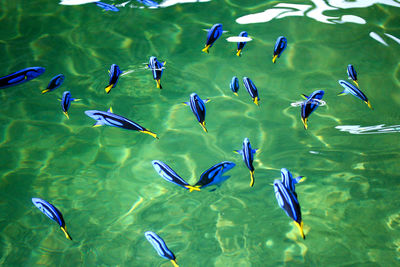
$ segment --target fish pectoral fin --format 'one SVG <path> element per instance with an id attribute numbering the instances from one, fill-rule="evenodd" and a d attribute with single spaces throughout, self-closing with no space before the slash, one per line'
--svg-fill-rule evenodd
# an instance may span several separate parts
<path id="1" fill-rule="evenodd" d="M 234 150 L 235 153 L 242 155 L 243 151 L 242 153 L 242 150 Z"/>
<path id="2" fill-rule="evenodd" d="M 146 130 L 142 131 L 140 131 L 140 132 L 150 135 L 156 139 L 159 139 L 156 134 L 150 131 Z"/>
<path id="3" fill-rule="evenodd" d="M 279 55 L 274 55 L 272 61 L 274 63 L 275 63 L 278 56 Z"/>
<path id="4" fill-rule="evenodd" d="M 187 185 L 184 187 L 186 188 L 190 191 L 189 192 L 197 191 L 201 191 L 200 187 L 202 186 L 197 185 L 199 186 L 195 186 Z"/>
<path id="5" fill-rule="evenodd" d="M 162 63 L 163 67 L 166 65 L 166 61 L 165 61 Z"/>
<path id="6" fill-rule="evenodd" d="M 49 89 L 45 89 L 41 91 L 42 94 L 46 93 L 50 91 Z"/>
<path id="7" fill-rule="evenodd" d="M 95 127 L 99 127 L 104 125 L 105 124 L 101 121 L 96 121 L 96 123 L 92 126 Z"/>
<path id="8" fill-rule="evenodd" d="M 294 221 L 295 224 L 299 230 L 301 235 L 304 240 L 305 240 L 306 237 L 305 236 L 303 229 L 303 221 L 301 221 L 300 225 L 298 222 Z"/>
<path id="9" fill-rule="evenodd" d="M 202 49 L 202 51 L 208 54 L 209 53 L 208 49 L 209 50 L 210 45 L 206 45 L 204 49 Z"/>
<path id="10" fill-rule="evenodd" d="M 81 101 L 83 99 L 76 98 L 78 99 L 73 98 L 73 99 L 70 100 L 73 101 Z"/>
<path id="11" fill-rule="evenodd" d="M 72 240 L 71 236 L 69 234 L 66 229 L 66 227 L 60 227 L 61 229 L 64 233 L 67 239 Z"/>
<path id="12" fill-rule="evenodd" d="M 172 263 L 174 267 L 179 267 L 179 266 L 176 261 L 177 260 L 171 260 L 171 264 Z"/>
<path id="13" fill-rule="evenodd" d="M 254 171 L 250 171 L 251 178 L 250 176 L 251 180 L 250 183 L 250 187 L 253 187 L 254 183 Z"/>
<path id="14" fill-rule="evenodd" d="M 112 88 L 114 84 L 112 84 L 108 85 L 105 89 L 106 93 L 108 94 L 111 90 L 111 88 Z"/>
<path id="15" fill-rule="evenodd" d="M 212 100 L 208 99 L 206 99 L 202 102 L 207 103 L 211 101 Z"/>
<path id="16" fill-rule="evenodd" d="M 252 148 L 251 153 L 253 153 L 253 154 L 259 151 L 259 149 L 253 149 Z"/>
<path id="17" fill-rule="evenodd" d="M 112 107 L 110 105 L 110 108 L 106 111 L 108 112 L 113 113 Z"/>
<path id="18" fill-rule="evenodd" d="M 349 93 L 345 90 L 336 95 L 339 96 L 347 95 Z"/>
<path id="19" fill-rule="evenodd" d="M 304 182 L 307 178 L 303 176 L 299 176 L 295 178 L 294 181 L 296 183 Z"/>

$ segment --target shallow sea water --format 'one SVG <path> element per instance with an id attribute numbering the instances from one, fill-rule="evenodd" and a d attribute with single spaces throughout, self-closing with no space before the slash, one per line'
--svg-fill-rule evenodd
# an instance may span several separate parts
<path id="1" fill-rule="evenodd" d="M 161 9 L 140 8 L 136 2 L 115 1 L 121 12 L 104 12 L 94 5 L 62 6 L 56 1 L 18 1 L 0 0 L 0 77 L 30 66 L 41 66 L 47 69 L 43 75 L 27 83 L 1 90 L 0 137 L 0 266 L 172 266 L 170 262 L 159 257 L 143 235 L 148 229 L 159 234 L 175 254 L 180 266 L 395 266 L 400 264 L 399 137 L 400 73 L 399 54 L 400 22 L 400 1 L 253 1 L 235 0 L 186 3 L 166 1 Z M 189 192 L 162 179 L 153 169 L 151 161 L 156 159 L 165 162 L 190 183 L 195 183 L 202 172 L 217 163 L 226 160 L 235 162 L 237 166 L 227 173 L 232 177 L 214 191 Z M 272 184 L 284 166 L 296 176 L 303 175 L 308 179 L 295 187 L 301 205 L 307 240 L 302 240 L 295 226 L 277 204 Z M 159 136 L 159 141 L 148 135 L 111 127 L 92 128 L 94 121 L 83 113 L 90 109 L 106 110 L 111 106 L 119 114 L 139 123 Z M 300 93 L 308 94 L 318 89 L 325 90 L 326 106 L 319 107 L 310 117 L 308 130 L 304 130 L 300 117 L 300 109 L 289 104 L 300 100 Z M 336 96 L 342 89 L 337 81 L 347 79 L 346 68 L 349 63 L 357 69 L 360 87 L 370 100 L 374 111 L 354 96 Z M 73 241 L 67 240 L 57 226 L 32 205 L 31 197 L 39 197 L 52 203 L 62 212 Z M 194 91 L 203 99 L 208 97 L 206 123 L 209 133 L 204 133 L 189 108 L 182 105 Z M 240 149 L 245 136 L 249 138 L 253 147 L 261 149 L 255 155 L 255 186 L 249 187 L 249 172 L 242 160 L 233 150 Z M 142 68 L 151 55 L 167 63 L 161 82 L 164 89 L 157 89 L 149 71 Z M 202 52 L 207 34 L 204 30 L 219 22 L 227 32 L 214 44 L 208 55 Z M 103 89 L 108 83 L 107 71 L 112 63 L 118 64 L 122 71 L 133 71 L 121 77 L 116 87 L 107 95 Z M 244 30 L 254 39 L 246 45 L 240 58 L 235 55 L 236 44 L 224 40 Z M 250 77 L 260 91 L 260 108 L 253 104 L 241 81 L 244 76 Z M 66 89 L 82 101 L 72 103 L 68 120 L 62 113 L 58 99 Z M 271 62 L 273 47 L 279 35 L 287 36 L 288 46 L 275 65 Z M 64 84 L 53 92 L 41 95 L 51 78 L 60 72 L 66 76 Z M 239 96 L 232 95 L 228 84 L 235 74 L 240 80 Z"/>

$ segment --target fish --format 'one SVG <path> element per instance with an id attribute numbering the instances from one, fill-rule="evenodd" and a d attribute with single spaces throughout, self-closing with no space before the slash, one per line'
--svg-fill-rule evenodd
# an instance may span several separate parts
<path id="1" fill-rule="evenodd" d="M 309 128 L 308 127 L 308 123 L 307 125 L 308 118 L 311 114 L 311 113 L 315 111 L 321 103 L 321 100 L 324 94 L 324 90 L 315 90 L 310 96 L 302 95 L 302 96 L 307 99 L 301 104 L 301 118 L 305 129 Z"/>
<path id="2" fill-rule="evenodd" d="M 245 87 L 252 98 L 254 103 L 258 106 L 259 106 L 259 103 L 260 99 L 258 93 L 258 91 L 255 85 L 250 78 L 246 77 L 243 77 L 243 82 Z"/>
<path id="3" fill-rule="evenodd" d="M 155 138 L 158 139 L 157 135 L 154 133 L 134 122 L 122 116 L 113 113 L 112 108 L 111 108 L 107 111 L 91 110 L 87 110 L 86 109 L 85 114 L 95 120 L 97 120 L 93 127 L 97 127 L 105 125 L 129 130 L 133 130 L 141 132 L 150 135 Z"/>
<path id="4" fill-rule="evenodd" d="M 277 40 L 274 47 L 273 57 L 272 62 L 275 63 L 277 58 L 279 58 L 282 52 L 286 49 L 287 45 L 287 39 L 283 36 L 279 36 Z"/>
<path id="5" fill-rule="evenodd" d="M 167 181 L 182 187 L 191 191 L 189 192 L 195 191 L 193 190 L 200 191 L 200 189 L 194 187 L 189 184 L 174 171 L 166 164 L 163 162 L 158 160 L 154 160 L 153 159 L 152 164 L 157 173 L 163 178 Z"/>
<path id="6" fill-rule="evenodd" d="M 63 82 L 65 78 L 66 77 L 62 74 L 59 74 L 57 75 L 51 79 L 46 89 L 42 90 L 42 94 L 52 91 L 60 86 Z"/>
<path id="7" fill-rule="evenodd" d="M 363 101 L 367 104 L 369 108 L 373 110 L 372 106 L 371 106 L 370 102 L 367 97 L 360 89 L 348 82 L 343 80 L 339 80 L 338 83 L 345 89 L 340 93 L 338 94 L 339 96 L 348 94 L 349 93 L 355 96 Z"/>
<path id="8" fill-rule="evenodd" d="M 31 80 L 41 75 L 45 72 L 45 68 L 41 67 L 30 67 L 18 71 L 0 78 L 0 89 L 6 88 L 8 87 L 17 85 Z"/>
<path id="9" fill-rule="evenodd" d="M 350 64 L 347 66 L 347 70 L 348 78 L 350 79 L 355 83 L 357 87 L 359 87 L 357 79 L 357 73 L 352 64 Z"/>
<path id="10" fill-rule="evenodd" d="M 38 198 L 32 198 L 32 201 L 35 206 L 50 219 L 58 223 L 65 236 L 67 239 L 72 240 L 72 239 L 68 232 L 67 233 L 67 228 L 65 224 L 65 222 L 61 213 L 57 208 L 48 202 L 42 199 Z"/>
<path id="11" fill-rule="evenodd" d="M 138 0 L 136 1 L 150 7 L 158 7 L 159 5 L 158 3 L 152 0 Z"/>
<path id="12" fill-rule="evenodd" d="M 98 1 L 99 2 L 94 2 L 98 7 L 102 8 L 106 11 L 110 11 L 117 12 L 119 11 L 119 9 L 113 5 L 105 3 Z"/>
<path id="13" fill-rule="evenodd" d="M 280 180 L 274 180 L 274 185 L 273 183 L 275 194 L 278 204 L 294 222 L 297 227 L 298 228 L 303 239 L 305 239 L 305 237 L 303 229 L 303 223 L 301 213 L 301 209 L 297 198 L 293 193 L 292 191 L 288 190 Z"/>
<path id="14" fill-rule="evenodd" d="M 216 40 L 223 34 L 222 24 L 214 24 L 208 31 L 207 40 L 205 46 L 205 48 L 201 50 L 206 53 L 209 53 L 209 48 L 211 48 Z"/>
<path id="15" fill-rule="evenodd" d="M 117 83 L 122 72 L 117 64 L 112 64 L 110 68 L 109 73 L 110 78 L 109 80 L 109 84 L 105 89 L 106 93 L 108 94 L 111 90 L 111 89 L 115 87 Z"/>
<path id="16" fill-rule="evenodd" d="M 299 176 L 295 178 L 293 178 L 292 174 L 286 168 L 282 168 L 281 171 L 281 177 L 283 185 L 289 190 L 297 197 L 297 193 L 295 191 L 295 184 L 301 182 L 305 180 L 306 179 L 302 176 Z"/>
<path id="17" fill-rule="evenodd" d="M 238 42 L 237 45 L 237 51 L 236 55 L 239 56 L 241 56 L 241 52 L 246 44 L 248 42 Z M 242 31 L 239 35 L 241 37 L 248 37 L 248 33 L 246 31 Z"/>
<path id="18" fill-rule="evenodd" d="M 71 93 L 69 91 L 65 91 L 61 99 L 61 105 L 64 115 L 69 119 L 68 111 L 70 107 L 72 101 L 80 101 L 80 99 L 76 99 L 71 97 Z"/>
<path id="19" fill-rule="evenodd" d="M 224 161 L 222 162 L 217 164 L 213 166 L 207 170 L 203 172 L 199 180 L 193 187 L 198 188 L 199 192 L 201 188 L 204 188 L 212 185 L 216 185 L 221 183 L 230 178 L 230 176 L 223 176 L 224 173 L 230 170 L 234 167 L 236 166 L 236 164 L 232 162 L 228 161 Z"/>
<path id="20" fill-rule="evenodd" d="M 259 149 L 252 149 L 251 146 L 249 139 L 246 137 L 243 142 L 242 149 L 240 150 L 235 150 L 235 152 L 241 155 L 242 155 L 243 160 L 250 171 L 250 176 L 251 180 L 250 183 L 250 187 L 253 187 L 254 183 L 254 172 L 255 170 L 253 165 L 254 155 L 257 151 Z"/>
<path id="21" fill-rule="evenodd" d="M 230 88 L 235 95 L 238 96 L 239 85 L 239 81 L 237 77 L 235 76 L 233 76 L 231 81 L 230 84 Z"/>
<path id="22" fill-rule="evenodd" d="M 162 87 L 160 81 L 166 62 L 165 61 L 162 63 L 159 62 L 156 57 L 152 56 L 151 56 L 149 60 L 149 64 L 146 66 L 150 69 L 151 69 L 153 75 L 153 79 L 156 80 L 157 86 L 157 88 L 162 89 Z"/>
<path id="23" fill-rule="evenodd" d="M 188 102 L 184 102 L 183 104 L 190 106 L 191 109 L 193 113 L 197 119 L 203 129 L 206 133 L 208 132 L 205 126 L 205 119 L 206 113 L 205 102 L 206 104 L 209 100 L 210 99 L 206 99 L 203 101 L 196 93 L 192 93 L 190 96 L 190 101 Z"/>
<path id="24" fill-rule="evenodd" d="M 145 234 L 146 239 L 147 239 L 156 251 L 157 251 L 158 255 L 168 260 L 170 260 L 174 267 L 179 267 L 176 261 L 176 258 L 174 254 L 166 245 L 163 239 L 155 233 L 151 231 L 146 231 Z"/>

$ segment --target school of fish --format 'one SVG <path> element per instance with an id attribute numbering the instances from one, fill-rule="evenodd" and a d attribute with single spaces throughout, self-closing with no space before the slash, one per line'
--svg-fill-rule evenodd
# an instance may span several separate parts
<path id="1" fill-rule="evenodd" d="M 152 165 L 158 174 L 167 181 L 191 192 L 195 191 L 199 192 L 203 191 L 208 187 L 212 187 L 211 191 L 215 190 L 230 177 L 223 174 L 235 167 L 235 163 L 228 161 L 217 163 L 204 171 L 196 183 L 191 185 L 182 178 L 169 166 L 161 160 L 153 160 Z M 277 179 L 273 180 L 273 187 L 278 206 L 284 210 L 287 216 L 291 218 L 298 229 L 301 237 L 305 239 L 304 228 L 299 199 L 294 185 L 306 179 L 302 176 L 294 178 L 288 169 L 281 168 L 281 180 Z M 92 127 L 105 126 L 110 126 L 123 129 L 137 131 L 151 136 L 158 140 L 158 135 L 135 122 L 120 115 L 115 114 L 111 107 L 107 111 L 95 110 L 86 110 L 85 114 L 96 121 Z M 324 90 L 316 90 L 308 95 L 302 94 L 303 100 L 292 104 L 292 106 L 300 106 L 300 117 L 305 129 L 308 129 L 308 123 L 309 117 L 318 107 L 327 104 L 322 99 L 325 94 Z M 28 67 L 0 78 L 0 89 L 22 84 L 43 75 L 45 71 L 45 67 Z M 40 198 L 32 198 L 33 204 L 49 218 L 57 223 L 67 239 L 72 240 L 65 223 L 62 213 L 52 204 Z M 348 78 L 353 81 L 354 85 L 344 80 L 337 81 L 345 89 L 338 95 L 345 95 L 350 94 L 360 99 L 372 109 L 371 103 L 365 94 L 360 90 L 356 70 L 350 63 L 347 67 Z M 211 99 L 202 99 L 198 94 L 193 92 L 189 97 L 189 101 L 182 103 L 190 108 L 204 132 L 208 132 L 205 122 L 206 116 L 206 105 Z M 250 173 L 250 187 L 255 186 L 255 168 L 253 164 L 254 157 L 258 150 L 252 148 L 249 137 L 244 137 L 242 148 L 234 151 L 241 156 Z M 162 238 L 152 231 L 148 231 L 143 234 L 160 256 L 170 261 L 174 266 L 178 266 L 175 255 L 167 246 Z M 156 56 L 151 56 L 146 66 L 150 71 L 158 89 L 162 89 L 161 79 L 167 62 L 158 60 Z M 224 32 L 221 24 L 217 23 L 207 30 L 207 37 L 202 51 L 208 54 L 215 43 Z M 117 64 L 112 64 L 109 71 L 109 81 L 105 88 L 105 93 L 110 94 L 112 89 L 116 90 L 117 83 L 123 73 Z M 285 36 L 279 36 L 276 40 L 272 55 L 272 62 L 275 64 L 287 47 L 288 41 Z M 259 92 L 253 81 L 247 77 L 243 77 L 243 84 L 255 105 L 260 106 Z M 47 87 L 40 92 L 43 94 L 50 94 L 62 85 L 65 79 L 64 74 L 59 74 L 50 79 Z M 252 40 L 248 35 L 247 31 L 242 31 L 231 40 L 238 40 L 236 52 L 237 57 L 242 57 L 247 40 Z M 65 91 L 60 98 L 62 112 L 69 120 L 70 116 L 68 112 L 72 102 L 81 100 L 72 98 L 70 91 Z M 97 1 L 88 1 L 107 11 L 119 12 L 118 7 Z M 237 96 L 239 95 L 239 77 L 233 76 L 229 86 L 230 90 Z M 150 7 L 158 7 L 157 3 L 151 0 L 138 0 L 138 2 Z M 68 5 L 68 0 L 64 0 L 61 4 Z M 175 190 L 166 184 L 169 190 Z M 154 182 L 158 181 L 153 176 Z M 168 90 L 168 85 L 164 88 Z"/>

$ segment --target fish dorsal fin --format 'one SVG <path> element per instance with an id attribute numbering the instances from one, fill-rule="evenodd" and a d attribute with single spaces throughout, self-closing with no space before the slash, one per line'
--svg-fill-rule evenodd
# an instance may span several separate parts
<path id="1" fill-rule="evenodd" d="M 92 126 L 95 127 L 99 127 L 104 125 L 104 123 L 103 122 L 99 120 L 100 121 L 96 121 L 96 123 Z"/>
<path id="2" fill-rule="evenodd" d="M 107 112 L 112 113 L 113 113 L 112 107 L 110 107 L 107 111 Z"/>
<path id="3" fill-rule="evenodd" d="M 207 103 L 212 100 L 209 99 L 206 99 L 202 102 Z"/>

